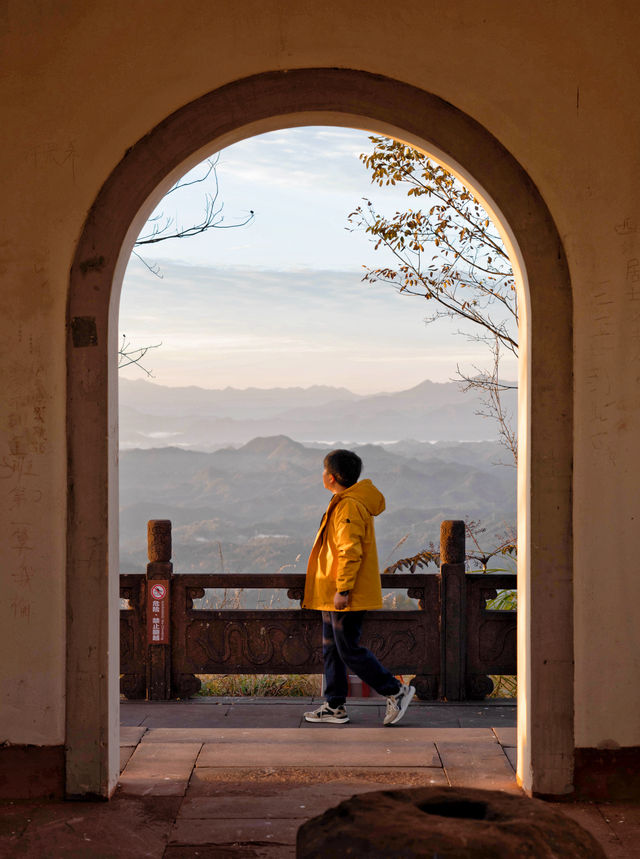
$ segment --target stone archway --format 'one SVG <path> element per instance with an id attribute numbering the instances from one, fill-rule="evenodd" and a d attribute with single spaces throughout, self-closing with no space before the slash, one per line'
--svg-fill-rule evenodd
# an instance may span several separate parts
<path id="1" fill-rule="evenodd" d="M 485 128 L 444 100 L 407 84 L 359 71 L 335 69 L 304 69 L 259 75 L 231 83 L 184 106 L 159 124 L 126 153 L 104 184 L 85 223 L 71 270 L 67 318 L 68 551 L 67 574 L 67 795 L 110 796 L 118 776 L 118 595 L 117 370 L 115 362 L 119 292 L 126 263 L 138 232 L 148 213 L 176 178 L 213 151 L 245 137 L 273 129 L 307 124 L 349 125 L 395 136 L 434 155 L 475 188 L 500 225 L 520 276 L 522 320 L 520 370 L 519 573 L 519 777 L 525 789 L 539 795 L 563 794 L 572 790 L 573 746 L 572 466 L 572 305 L 569 278 L 561 241 L 547 207 L 524 169 Z"/>

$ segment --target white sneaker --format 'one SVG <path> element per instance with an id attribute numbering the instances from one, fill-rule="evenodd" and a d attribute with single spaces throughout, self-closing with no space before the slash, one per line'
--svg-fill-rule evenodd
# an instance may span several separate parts
<path id="1" fill-rule="evenodd" d="M 349 720 L 344 704 L 332 709 L 326 701 L 317 710 L 304 713 L 304 719 L 309 722 L 320 722 L 337 723 L 341 724 L 349 721 Z"/>
<path id="2" fill-rule="evenodd" d="M 385 726 L 396 724 L 402 719 L 416 691 L 414 687 L 403 683 L 400 688 L 399 692 L 394 695 L 387 697 L 386 712 L 383 722 Z"/>

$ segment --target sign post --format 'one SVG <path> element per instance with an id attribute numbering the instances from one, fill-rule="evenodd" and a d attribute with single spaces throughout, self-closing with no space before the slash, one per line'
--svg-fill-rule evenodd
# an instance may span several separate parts
<path id="1" fill-rule="evenodd" d="M 440 541 L 441 606 L 441 696 L 448 701 L 460 701 L 466 699 L 465 683 L 466 679 L 466 617 L 465 530 L 464 520 L 449 520 L 441 522 Z"/>
<path id="2" fill-rule="evenodd" d="M 171 695 L 170 604 L 173 567 L 171 560 L 171 522 L 167 520 L 149 520 L 148 525 L 148 559 L 146 582 L 147 591 L 146 604 L 148 655 L 147 666 L 147 700 L 169 700 Z"/>

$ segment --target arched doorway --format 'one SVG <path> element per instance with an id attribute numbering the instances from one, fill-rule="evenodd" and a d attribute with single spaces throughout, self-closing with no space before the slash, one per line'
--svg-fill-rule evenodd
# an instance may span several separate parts
<path id="1" fill-rule="evenodd" d="M 355 126 L 396 137 L 428 152 L 471 185 L 501 228 L 519 278 L 521 292 L 519 528 L 519 777 L 525 789 L 536 794 L 562 794 L 571 790 L 573 758 L 573 649 L 571 461 L 572 453 L 572 308 L 569 278 L 561 243 L 548 209 L 525 171 L 489 132 L 464 113 L 431 94 L 399 82 L 355 70 L 303 69 L 261 75 L 238 81 L 202 97 L 173 113 L 127 152 L 103 186 L 87 218 L 72 267 L 67 315 L 68 542 L 67 591 L 67 793 L 109 796 L 118 776 L 117 382 L 115 360 L 119 295 L 125 265 L 140 227 L 156 203 L 177 178 L 211 152 L 247 136 L 278 128 L 309 124 Z"/>

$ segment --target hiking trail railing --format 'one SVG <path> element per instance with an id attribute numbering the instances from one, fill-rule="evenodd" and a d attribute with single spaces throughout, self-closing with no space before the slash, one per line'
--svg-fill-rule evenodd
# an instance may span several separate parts
<path id="1" fill-rule="evenodd" d="M 129 603 L 120 613 L 121 691 L 127 699 L 166 700 L 193 696 L 202 686 L 197 674 L 322 674 L 321 625 L 317 611 L 298 609 L 210 609 L 194 606 L 194 600 L 202 600 L 206 589 L 240 589 L 285 590 L 291 600 L 303 599 L 304 574 L 220 573 L 174 574 L 171 559 L 171 521 L 151 520 L 148 524 L 148 562 L 146 574 L 121 574 L 119 595 Z M 382 588 L 404 589 L 409 597 L 418 600 L 419 610 L 383 610 L 367 613 L 361 639 L 394 674 L 416 675 L 413 681 L 420 699 L 454 701 L 481 700 L 494 689 L 489 675 L 516 675 L 516 612 L 487 609 L 487 601 L 495 598 L 498 591 L 516 589 L 516 574 L 465 573 L 465 523 L 455 520 L 441 523 L 440 573 L 382 574 Z"/>

